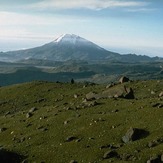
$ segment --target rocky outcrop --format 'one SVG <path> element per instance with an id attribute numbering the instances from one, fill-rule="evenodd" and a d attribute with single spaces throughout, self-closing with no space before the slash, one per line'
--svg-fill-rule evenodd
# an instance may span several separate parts
<path id="1" fill-rule="evenodd" d="M 91 92 L 87 94 L 86 95 L 86 99 L 88 100 L 92 100 L 104 98 L 121 98 L 130 99 L 134 99 L 134 93 L 132 89 L 132 88 L 120 85 L 121 86 L 110 87 L 112 88 L 107 89 L 104 91 L 100 93 L 97 93 Z"/>

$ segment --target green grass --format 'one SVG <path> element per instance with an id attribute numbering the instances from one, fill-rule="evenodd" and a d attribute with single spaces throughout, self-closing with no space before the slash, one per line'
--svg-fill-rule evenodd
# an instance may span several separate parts
<path id="1" fill-rule="evenodd" d="M 134 155 L 136 158 L 136 162 L 146 162 L 152 155 L 159 155 L 163 153 L 163 143 L 151 148 L 147 147 L 148 143 L 159 138 L 163 138 L 163 108 L 153 107 L 153 104 L 159 103 L 163 104 L 162 99 L 157 97 L 163 88 L 163 80 L 158 81 L 154 80 L 152 81 L 137 81 L 124 84 L 133 88 L 135 96 L 135 99 L 131 100 L 123 99 L 103 99 L 95 100 L 100 104 L 98 105 L 84 108 L 80 107 L 86 94 L 92 91 L 100 92 L 106 89 L 104 85 L 96 85 L 83 88 L 84 84 L 55 83 L 45 82 L 34 82 L 0 88 L 0 128 L 7 128 L 7 130 L 0 133 L 0 145 L 6 149 L 20 154 L 26 156 L 28 162 L 39 162 L 43 161 L 47 163 L 67 163 L 73 160 L 86 163 L 89 162 L 107 162 L 111 160 L 115 162 L 125 162 L 118 158 L 114 158 L 103 160 L 104 153 L 110 149 L 108 148 L 100 148 L 101 146 L 105 146 L 110 144 L 114 146 L 123 145 L 116 149 L 115 149 L 119 155 L 126 154 Z M 148 136 L 138 140 L 124 144 L 121 139 L 130 127 L 143 129 L 149 132 Z M 34 112 L 32 117 L 26 119 L 26 114 L 32 107 L 36 107 L 38 110 Z M 77 137 L 76 139 L 70 142 L 66 142 L 66 138 L 71 136 Z M 4 116 L 7 111 L 11 111 L 9 115 Z M 74 98 L 74 94 L 78 94 L 78 98 Z M 151 90 L 155 92 L 155 94 L 151 94 Z M 114 110 L 118 110 L 118 112 L 114 112 Z M 48 129 L 45 131 L 41 130 L 43 129 Z"/>

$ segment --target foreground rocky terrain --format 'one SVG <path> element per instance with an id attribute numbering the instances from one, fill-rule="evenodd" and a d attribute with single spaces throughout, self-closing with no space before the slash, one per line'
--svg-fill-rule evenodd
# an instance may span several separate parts
<path id="1" fill-rule="evenodd" d="M 163 80 L 139 81 L 130 81 L 123 77 L 119 82 L 106 85 L 100 85 L 89 83 L 78 83 L 71 81 L 71 83 L 57 83 L 37 81 L 33 82 L 9 86 L 0 88 L 0 162 L 25 162 L 66 163 L 85 162 L 89 163 L 108 162 L 149 162 L 147 163 L 163 161 L 163 84 Z"/>

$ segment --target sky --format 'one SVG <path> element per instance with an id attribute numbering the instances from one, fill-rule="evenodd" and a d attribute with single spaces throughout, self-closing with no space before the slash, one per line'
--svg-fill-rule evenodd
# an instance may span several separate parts
<path id="1" fill-rule="evenodd" d="M 66 33 L 78 35 L 97 44 L 105 49 L 123 54 L 133 53 L 140 55 L 156 56 L 163 57 L 163 0 L 0 0 L 0 51 L 7 51 L 30 48 L 43 45 L 54 40 L 61 35 Z"/>

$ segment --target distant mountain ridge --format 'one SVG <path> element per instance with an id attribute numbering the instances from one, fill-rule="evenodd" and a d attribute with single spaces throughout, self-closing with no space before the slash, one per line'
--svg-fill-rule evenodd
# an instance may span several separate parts
<path id="1" fill-rule="evenodd" d="M 97 61 L 95 62 L 104 61 L 112 61 L 131 62 L 152 61 L 156 61 L 160 59 L 158 57 L 152 58 L 151 58 L 147 56 L 139 56 L 131 54 L 123 55 L 119 55 L 121 54 L 109 51 L 108 51 L 92 42 L 85 39 L 79 36 L 72 34 L 64 34 L 57 38 L 53 41 L 42 46 L 24 50 L 12 51 L 3 53 L 2 51 L 0 54 L 0 61 L 11 62 L 18 62 L 21 60 L 35 59 L 42 60 L 59 61 L 64 62 L 62 61 L 74 60 L 89 61 L 87 62 Z"/>

